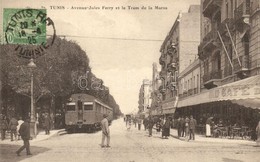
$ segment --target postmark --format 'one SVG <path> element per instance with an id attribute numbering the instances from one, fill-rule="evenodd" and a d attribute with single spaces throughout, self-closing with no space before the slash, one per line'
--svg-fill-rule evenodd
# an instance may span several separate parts
<path id="1" fill-rule="evenodd" d="M 46 53 L 46 49 L 53 45 L 54 41 L 56 37 L 56 32 L 54 24 L 52 20 L 48 16 L 47 18 L 46 9 L 21 9 L 5 8 L 3 16 L 3 28 L 5 36 L 4 43 L 9 44 L 14 44 L 18 46 L 15 49 L 15 53 L 19 56 L 25 58 L 31 59 L 32 58 L 36 58 Z M 51 35 L 51 40 L 47 40 L 47 30 Z"/>

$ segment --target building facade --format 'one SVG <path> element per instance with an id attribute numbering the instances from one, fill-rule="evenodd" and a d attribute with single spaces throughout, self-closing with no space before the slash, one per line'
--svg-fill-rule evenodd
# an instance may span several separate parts
<path id="1" fill-rule="evenodd" d="M 159 88 L 160 94 L 162 97 L 161 105 L 161 109 L 162 114 L 170 114 L 175 112 L 176 105 L 178 98 L 178 81 L 177 79 L 179 74 L 187 68 L 190 64 L 197 56 L 197 51 L 198 45 L 200 41 L 200 5 L 191 5 L 187 13 L 180 13 L 176 19 L 169 33 L 166 37 L 160 49 L 161 55 L 159 61 L 161 66 L 161 70 L 159 74 L 161 81 L 161 85 Z"/>
<path id="2" fill-rule="evenodd" d="M 139 98 L 138 105 L 139 113 L 144 113 L 149 114 L 149 110 L 151 105 L 151 81 L 147 79 L 144 79 L 139 91 Z"/>
<path id="3" fill-rule="evenodd" d="M 202 119 L 203 123 L 210 116 L 214 116 L 214 121 L 218 123 L 220 119 L 227 125 L 231 125 L 248 126 L 252 131 L 260 117 L 259 109 L 260 101 L 260 68 L 259 64 L 260 52 L 260 0 L 201 0 L 201 40 L 198 49 L 200 76 L 200 92 L 190 97 L 185 94 L 183 99 L 178 101 L 178 114 L 184 116 L 193 115 L 197 119 Z M 190 76 L 195 71 L 187 69 L 186 76 Z M 187 90 L 179 86 L 180 96 L 183 96 L 184 92 L 181 89 Z M 179 81 L 183 77 L 179 75 Z M 182 84 L 183 82 L 178 83 Z"/>

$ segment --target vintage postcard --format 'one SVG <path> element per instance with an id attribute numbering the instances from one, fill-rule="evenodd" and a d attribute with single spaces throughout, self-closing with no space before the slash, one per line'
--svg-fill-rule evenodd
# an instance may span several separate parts
<path id="1" fill-rule="evenodd" d="M 170 161 L 211 162 L 259 162 L 260 156 L 260 53 L 260 0 L 57 0 L 0 0 L 0 125 L 1 133 L 0 150 L 1 162 L 32 161 L 68 162 L 77 161 L 101 162 L 105 161 L 122 162 L 166 162 Z"/>

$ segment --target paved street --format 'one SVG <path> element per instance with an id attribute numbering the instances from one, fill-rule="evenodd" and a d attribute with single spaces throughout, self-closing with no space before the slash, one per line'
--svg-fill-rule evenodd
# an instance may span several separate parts
<path id="1" fill-rule="evenodd" d="M 148 133 L 143 130 L 139 131 L 133 127 L 130 131 L 126 130 L 125 125 L 122 119 L 118 120 L 113 122 L 111 129 L 111 148 L 106 148 L 102 149 L 99 144 L 101 139 L 101 132 L 89 134 L 82 133 L 74 134 L 68 134 L 61 136 L 53 137 L 47 140 L 32 142 L 31 143 L 32 156 L 26 156 L 25 152 L 21 153 L 21 157 L 17 157 L 14 152 L 21 145 L 21 141 L 10 143 L 1 144 L 1 161 L 5 162 L 26 161 L 24 162 L 46 161 L 50 162 L 79 161 L 99 161 L 128 162 L 133 161 L 137 162 L 150 161 L 199 161 L 211 161 L 234 162 L 260 162 L 260 147 L 254 147 L 255 143 L 250 141 L 241 142 L 233 140 L 230 142 L 217 142 L 212 140 L 204 141 L 200 140 L 187 142 L 171 137 L 168 139 L 161 139 L 159 134 L 154 133 L 152 137 L 148 137 Z M 227 139 L 222 139 L 227 141 Z"/>

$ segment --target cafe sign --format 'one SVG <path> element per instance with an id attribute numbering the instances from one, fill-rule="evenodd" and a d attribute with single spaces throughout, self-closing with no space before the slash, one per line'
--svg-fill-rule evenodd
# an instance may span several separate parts
<path id="1" fill-rule="evenodd" d="M 240 99 L 255 98 L 260 98 L 260 86 L 256 84 L 254 85 L 243 85 L 229 86 L 213 89 L 213 90 L 209 92 L 209 98 L 213 100 L 211 101 L 226 100 Z"/>

